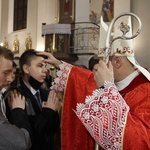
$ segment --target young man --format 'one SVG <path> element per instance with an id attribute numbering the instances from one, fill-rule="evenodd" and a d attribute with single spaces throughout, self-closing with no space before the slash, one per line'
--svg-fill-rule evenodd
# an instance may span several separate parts
<path id="1" fill-rule="evenodd" d="M 16 150 L 22 150 L 29 149 L 31 146 L 31 142 L 32 130 L 29 121 L 28 117 L 25 112 L 24 110 L 25 108 L 25 99 L 18 93 L 15 92 L 17 91 L 13 91 L 9 100 L 10 114 L 10 119 L 12 124 L 9 123 L 8 120 L 5 115 L 5 103 L 1 91 L 0 94 L 0 149 L 3 150 L 9 149 Z M 13 60 L 14 59 L 13 54 L 10 50 L 0 46 L 0 91 L 4 87 L 6 82 L 8 81 L 12 81 Z"/>
<path id="2" fill-rule="evenodd" d="M 75 117 L 74 112 L 75 112 L 78 117 L 96 142 L 104 149 L 115 149 L 119 150 L 124 149 L 124 150 L 133 149 L 143 149 L 147 150 L 150 149 L 150 89 L 150 73 L 136 62 L 132 45 L 132 41 L 128 40 L 121 40 L 119 39 L 114 42 L 111 48 L 110 61 L 107 65 L 101 60 L 96 68 L 97 70 L 94 74 L 88 71 L 58 60 L 48 53 L 41 52 L 38 54 L 47 56 L 46 62 L 54 65 L 60 68 L 57 74 L 58 75 L 53 84 L 52 89 L 59 91 L 65 91 L 63 108 L 62 131 L 62 150 L 83 150 L 94 150 L 94 142 L 80 122 Z M 100 47 L 99 58 L 104 57 L 106 39 L 104 39 L 104 47 Z M 118 37 L 121 36 L 116 30 L 113 36 Z M 70 131 L 64 134 L 66 130 Z M 127 37 L 131 37 L 131 35 L 127 35 Z M 104 28 L 102 24 L 101 29 Z M 73 138 L 73 141 L 69 140 Z M 72 109 L 76 110 L 73 112 Z M 78 103 L 76 107 L 76 103 Z"/>
<path id="3" fill-rule="evenodd" d="M 57 99 L 56 94 L 54 91 L 50 91 L 50 95 L 48 90 L 45 90 L 40 87 L 43 83 L 46 77 L 47 68 L 46 67 L 46 63 L 43 62 L 44 58 L 45 57 L 41 55 L 37 55 L 36 51 L 32 49 L 29 49 L 22 54 L 19 61 L 20 68 L 22 73 L 22 77 L 12 84 L 12 87 L 9 89 L 13 89 L 13 87 L 18 87 L 18 90 L 25 96 L 26 102 L 26 111 L 30 119 L 30 122 L 32 126 L 33 132 L 33 140 L 32 149 L 35 150 L 55 150 L 56 142 L 55 144 L 54 138 L 56 133 L 59 128 L 59 118 L 57 110 L 58 104 L 58 97 Z"/>

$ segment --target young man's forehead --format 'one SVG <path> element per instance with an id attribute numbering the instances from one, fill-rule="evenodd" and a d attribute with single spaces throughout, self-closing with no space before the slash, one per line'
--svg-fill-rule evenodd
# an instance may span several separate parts
<path id="1" fill-rule="evenodd" d="M 35 63 L 38 64 L 47 64 L 44 62 L 44 58 L 42 57 L 35 57 L 35 58 L 31 60 L 31 64 Z"/>

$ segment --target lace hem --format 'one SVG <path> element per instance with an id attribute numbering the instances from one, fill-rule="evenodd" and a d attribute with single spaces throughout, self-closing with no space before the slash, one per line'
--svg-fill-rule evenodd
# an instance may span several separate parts
<path id="1" fill-rule="evenodd" d="M 102 148 L 109 150 L 120 150 L 122 149 L 122 145 L 124 129 L 126 122 L 126 120 L 129 109 L 128 105 L 126 103 L 119 93 L 117 89 L 114 84 L 109 82 L 105 82 L 104 87 L 104 89 L 98 89 L 94 91 L 93 92 L 92 96 L 87 96 L 85 100 L 85 103 L 78 103 L 75 110 L 74 111 L 78 117 L 95 140 Z"/>
<path id="2" fill-rule="evenodd" d="M 64 90 L 66 87 L 67 82 L 68 78 L 70 72 L 72 67 L 74 67 L 72 65 L 62 61 L 63 62 L 59 65 L 60 71 L 59 69 L 56 73 L 56 78 L 55 78 L 53 83 L 52 84 L 51 89 L 61 92 L 64 92 Z"/>

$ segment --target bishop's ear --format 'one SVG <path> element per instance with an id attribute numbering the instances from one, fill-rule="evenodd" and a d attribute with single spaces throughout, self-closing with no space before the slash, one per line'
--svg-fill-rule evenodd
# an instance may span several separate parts
<path id="1" fill-rule="evenodd" d="M 115 65 L 116 68 L 120 68 L 122 64 L 122 60 L 121 57 L 117 56 L 115 56 L 112 61 L 113 61 L 113 67 Z"/>

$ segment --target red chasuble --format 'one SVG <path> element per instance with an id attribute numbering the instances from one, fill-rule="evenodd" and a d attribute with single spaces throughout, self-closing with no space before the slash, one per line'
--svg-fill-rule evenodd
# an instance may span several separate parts
<path id="1" fill-rule="evenodd" d="M 123 95 L 123 96 L 126 101 L 126 102 L 130 107 L 130 114 L 128 115 L 127 122 L 125 130 L 124 141 L 123 149 L 126 150 L 130 149 L 133 150 L 150 150 L 150 82 L 141 74 L 137 76 L 124 90 L 120 91 L 121 95 Z"/>
<path id="2" fill-rule="evenodd" d="M 146 80 L 144 76 L 140 75 L 125 89 L 121 91 L 121 96 L 115 86 L 111 83 L 105 83 L 105 88 L 103 89 L 96 90 L 96 86 L 93 77 L 93 73 L 87 70 L 67 64 L 63 63 L 60 67 L 60 71 L 57 72 L 58 77 L 54 81 L 52 88 L 53 89 L 64 92 L 64 101 L 62 119 L 62 150 L 94 150 L 94 146 L 95 140 L 102 148 L 107 149 L 122 150 L 120 149 L 129 150 L 139 149 L 142 150 L 150 150 L 150 87 L 150 82 Z"/>
<path id="3" fill-rule="evenodd" d="M 93 78 L 93 74 L 91 71 L 78 67 L 73 67 L 70 65 L 63 62 L 63 63 L 60 67 L 60 71 L 57 72 L 58 78 L 56 78 L 54 84 L 52 88 L 57 90 L 58 91 L 64 91 L 64 99 L 62 117 L 61 138 L 61 150 L 94 150 L 95 145 L 95 141 L 94 140 L 86 129 L 81 122 L 77 117 L 73 110 L 74 109 L 75 111 L 77 103 L 82 103 L 85 101 L 85 97 L 92 94 L 93 90 L 97 89 L 96 88 L 96 85 Z"/>
<path id="4" fill-rule="evenodd" d="M 150 148 L 150 90 L 150 82 L 141 74 L 140 74 L 123 90 L 119 94 L 113 85 L 107 85 L 104 90 L 98 90 L 93 93 L 92 96 L 86 99 L 85 103 L 79 104 L 77 106 L 76 112 L 78 117 L 95 140 L 99 145 L 105 149 L 126 150 L 149 150 Z M 119 96 L 120 94 L 123 96 L 125 101 L 123 103 L 123 98 Z M 124 108 L 130 107 L 129 112 Z M 93 109 L 94 104 L 95 108 Z M 92 120 L 90 124 L 90 120 Z M 86 118 L 85 116 L 86 113 Z M 126 117 L 126 122 L 125 120 Z"/>
<path id="5" fill-rule="evenodd" d="M 94 148 L 94 143 L 93 139 L 83 125 L 79 119 L 78 119 L 73 110 L 74 109 L 76 108 L 77 103 L 83 103 L 85 100 L 86 95 L 90 95 L 96 88 L 96 86 L 94 82 L 93 81 L 93 74 L 90 72 L 84 69 L 82 69 L 78 67 L 73 67 L 70 73 L 70 75 L 68 79 L 67 85 L 64 97 L 65 97 L 63 107 L 62 129 L 62 150 L 93 150 Z"/>

